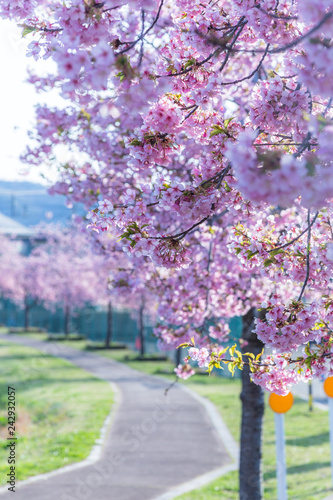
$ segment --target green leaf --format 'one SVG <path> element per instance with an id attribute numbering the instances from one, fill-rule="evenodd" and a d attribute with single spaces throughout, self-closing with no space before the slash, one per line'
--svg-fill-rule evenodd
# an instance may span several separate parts
<path id="1" fill-rule="evenodd" d="M 222 354 L 223 355 L 228 349 L 228 345 L 226 348 L 219 352 L 219 353 L 220 358 Z"/>
<path id="2" fill-rule="evenodd" d="M 232 190 L 226 181 L 224 183 L 225 191 L 227 192 L 231 192 Z"/>
<path id="3" fill-rule="evenodd" d="M 187 342 L 188 343 L 183 343 L 177 346 L 177 349 L 185 347 L 193 347 L 193 346 L 192 344 Z"/>
<path id="4" fill-rule="evenodd" d="M 234 117 L 232 117 L 224 120 L 224 124 L 225 128 L 227 128 L 229 124 L 230 124 L 233 119 L 234 121 Z"/>
<path id="5" fill-rule="evenodd" d="M 79 118 L 81 117 L 87 119 L 88 123 L 89 122 L 91 121 L 91 114 L 86 111 L 83 109 L 81 109 L 79 114 Z"/>
<path id="6" fill-rule="evenodd" d="M 224 131 L 222 127 L 216 124 L 212 126 L 212 130 L 213 129 L 210 133 L 210 137 L 212 137 L 219 134 L 223 133 Z"/>
<path id="7" fill-rule="evenodd" d="M 229 350 L 230 356 L 233 356 L 236 348 L 236 344 L 234 344 Z"/>
<path id="8" fill-rule="evenodd" d="M 229 364 L 228 362 L 228 369 L 232 374 L 232 376 L 234 376 L 235 368 L 235 364 L 230 362 Z"/>
<path id="9" fill-rule="evenodd" d="M 222 133 L 224 131 L 213 130 L 215 131 L 211 131 L 210 134 L 210 138 L 217 135 Z"/>
<path id="10" fill-rule="evenodd" d="M 38 31 L 38 28 L 25 24 L 18 25 L 23 28 L 22 33 L 22 38 L 33 32 Z"/>
<path id="11" fill-rule="evenodd" d="M 125 78 L 125 74 L 121 71 L 119 72 L 115 75 L 115 76 L 119 78 L 121 83 Z"/>
<path id="12" fill-rule="evenodd" d="M 247 260 L 250 260 L 254 256 L 259 253 L 259 251 L 251 252 L 253 251 L 250 250 L 246 251 L 247 256 Z"/>
<path id="13" fill-rule="evenodd" d="M 189 59 L 186 63 L 185 62 L 184 69 L 188 69 L 187 68 L 194 65 L 195 63 L 196 65 L 196 60 L 193 58 Z"/>
<path id="14" fill-rule="evenodd" d="M 141 146 L 143 145 L 142 141 L 141 141 L 137 139 L 133 139 L 129 144 L 131 146 Z"/>
<path id="15" fill-rule="evenodd" d="M 264 262 L 264 266 L 265 268 L 268 267 L 273 264 L 276 263 L 275 259 L 269 259 L 271 258 L 267 259 Z"/>
<path id="16" fill-rule="evenodd" d="M 213 369 L 213 365 L 211 362 L 208 364 L 207 371 L 209 374 L 210 375 Z"/>
<path id="17" fill-rule="evenodd" d="M 286 252 L 282 249 L 276 249 L 278 250 L 274 250 L 270 252 L 270 255 L 274 257 L 275 256 L 282 253 L 284 253 Z"/>
<path id="18" fill-rule="evenodd" d="M 235 352 L 236 356 L 237 354 L 238 359 L 242 360 L 242 356 L 241 352 L 236 349 Z"/>
<path id="19" fill-rule="evenodd" d="M 309 357 L 305 359 L 305 363 L 308 369 L 309 368 L 312 372 L 311 362 L 312 364 L 312 357 Z"/>
<path id="20" fill-rule="evenodd" d="M 259 361 L 261 356 L 262 356 L 264 352 L 264 347 L 261 352 L 261 353 L 258 354 L 255 359 L 257 360 L 255 361 Z"/>
<path id="21" fill-rule="evenodd" d="M 209 362 L 207 370 L 209 373 L 210 374 L 212 372 L 213 368 L 217 368 L 220 369 L 222 368 L 219 362 L 217 361 L 213 360 Z"/>

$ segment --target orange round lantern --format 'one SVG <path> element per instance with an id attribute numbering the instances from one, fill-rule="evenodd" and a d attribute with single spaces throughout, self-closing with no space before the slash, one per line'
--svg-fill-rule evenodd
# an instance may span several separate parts
<path id="1" fill-rule="evenodd" d="M 324 390 L 327 396 L 331 398 L 333 398 L 333 377 L 329 377 L 325 380 L 324 385 Z"/>
<path id="2" fill-rule="evenodd" d="M 286 396 L 279 395 L 274 393 L 271 393 L 269 399 L 269 404 L 272 410 L 277 413 L 285 413 L 290 410 L 293 404 L 294 398 L 290 391 Z"/>

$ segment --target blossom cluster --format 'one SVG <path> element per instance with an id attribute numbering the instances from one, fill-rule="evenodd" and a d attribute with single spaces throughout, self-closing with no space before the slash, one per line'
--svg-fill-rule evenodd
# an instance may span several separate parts
<path id="1" fill-rule="evenodd" d="M 228 143 L 226 154 L 233 167 L 237 180 L 236 185 L 245 197 L 258 204 L 262 202 L 272 204 L 279 204 L 283 207 L 292 206 L 297 198 L 301 195 L 302 205 L 308 208 L 319 208 L 325 206 L 333 196 L 333 185 L 331 179 L 332 163 L 320 164 L 314 155 L 309 155 L 299 158 L 294 154 L 284 154 L 280 148 L 268 151 L 264 151 L 260 143 L 254 144 L 256 133 L 252 131 L 247 131 L 239 134 L 237 143 Z M 325 159 L 330 148 L 325 140 L 320 138 Z"/>
<path id="2" fill-rule="evenodd" d="M 28 55 L 37 60 L 52 58 L 57 69 L 54 74 L 41 76 L 30 71 L 29 81 L 40 92 L 57 89 L 66 100 L 66 106 L 39 106 L 28 146 L 22 158 L 27 165 L 56 165 L 60 176 L 50 191 L 65 195 L 69 204 L 80 202 L 88 209 L 88 227 L 94 232 L 96 253 L 102 252 L 109 279 L 109 291 L 117 290 L 120 296 L 140 297 L 140 304 L 158 301 L 158 325 L 155 332 L 163 349 L 173 348 L 182 342 L 190 345 L 190 360 L 209 370 L 216 364 L 231 370 L 244 363 L 235 350 L 226 360 L 221 346 L 229 337 L 228 319 L 262 309 L 255 326 L 258 337 L 279 353 L 253 364 L 252 380 L 268 389 L 283 393 L 303 375 L 304 379 L 330 372 L 332 309 L 333 198 L 332 57 L 333 10 L 330 0 L 281 0 L 240 0 L 208 3 L 186 0 L 115 1 L 74 0 L 70 2 L 17 0 L 10 2 L 0 1 L 0 16 L 17 21 L 28 41 Z M 305 352 L 302 361 L 292 364 L 290 351 L 311 341 L 317 342 L 317 353 Z M 188 359 L 175 373 L 186 379 L 193 372 Z"/>
<path id="3" fill-rule="evenodd" d="M 318 309 L 315 304 L 305 307 L 300 303 L 293 303 L 285 305 L 276 305 L 273 307 L 269 307 L 265 315 L 265 320 L 256 319 L 256 334 L 264 343 L 268 347 L 273 347 L 282 352 L 289 352 L 310 341 L 319 341 L 324 333 L 322 329 L 317 326 L 318 318 Z"/>
<path id="4" fill-rule="evenodd" d="M 283 396 L 287 394 L 293 385 L 305 380 L 304 376 L 296 371 L 289 367 L 288 362 L 284 355 L 278 354 L 274 354 L 271 356 L 267 356 L 263 364 L 264 365 L 250 375 L 254 382 L 267 390 Z"/>
<path id="5" fill-rule="evenodd" d="M 264 132 L 278 136 L 280 134 L 290 135 L 296 142 L 303 139 L 309 129 L 303 115 L 309 111 L 309 97 L 306 87 L 297 88 L 297 82 L 288 80 L 284 81 L 280 77 L 275 77 L 258 83 L 254 89 L 252 96 L 250 119 L 253 125 L 260 128 Z"/>

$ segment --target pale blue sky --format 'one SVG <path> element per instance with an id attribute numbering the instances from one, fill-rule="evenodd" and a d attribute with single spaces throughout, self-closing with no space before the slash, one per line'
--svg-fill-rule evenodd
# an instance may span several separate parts
<path id="1" fill-rule="evenodd" d="M 41 71 L 50 69 L 49 62 L 42 61 L 37 63 L 31 58 L 26 57 L 26 48 L 31 37 L 21 39 L 21 28 L 16 27 L 14 23 L 8 21 L 0 20 L 0 65 L 1 69 L 0 88 L 1 102 L 0 111 L 0 180 L 28 180 L 34 182 L 41 182 L 38 170 L 34 168 L 29 172 L 26 166 L 20 162 L 19 157 L 27 142 L 26 132 L 33 127 L 34 105 L 42 98 L 34 91 L 33 86 L 25 82 L 28 65 L 32 65 Z"/>

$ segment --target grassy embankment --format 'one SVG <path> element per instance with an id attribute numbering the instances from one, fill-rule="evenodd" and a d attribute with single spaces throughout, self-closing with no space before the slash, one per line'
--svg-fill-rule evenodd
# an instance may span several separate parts
<path id="1" fill-rule="evenodd" d="M 8 451 L 6 440 L 8 436 L 7 424 L 7 386 L 14 387 L 16 392 L 16 414 L 18 419 L 16 423 L 17 450 L 17 479 L 22 480 L 34 475 L 50 471 L 71 463 L 80 461 L 88 456 L 95 441 L 99 436 L 102 425 L 111 408 L 113 397 L 110 385 L 67 362 L 44 354 L 36 350 L 13 344 L 0 339 L 0 442 L 0 484 L 6 484 L 6 475 L 9 471 L 7 460 Z"/>

